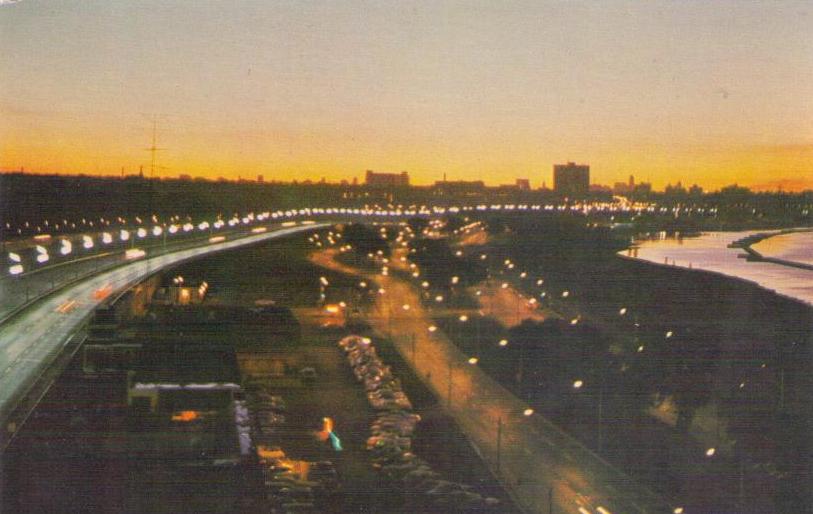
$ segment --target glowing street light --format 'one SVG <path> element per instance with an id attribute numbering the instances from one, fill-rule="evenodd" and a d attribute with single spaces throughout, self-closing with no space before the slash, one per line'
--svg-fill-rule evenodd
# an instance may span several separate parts
<path id="1" fill-rule="evenodd" d="M 36 245 L 37 254 L 36 261 L 41 264 L 46 262 L 50 259 L 49 258 L 48 252 L 46 248 L 40 245 Z"/>
<path id="2" fill-rule="evenodd" d="M 712 457 L 715 455 L 716 451 L 717 450 L 713 447 L 711 447 L 706 450 L 705 455 L 708 457 Z"/>
<path id="3" fill-rule="evenodd" d="M 410 309 L 410 305 L 408 304 L 403 304 L 402 308 L 404 309 L 402 310 L 408 311 Z"/>
<path id="4" fill-rule="evenodd" d="M 623 316 L 627 313 L 627 309 L 626 307 L 622 307 L 619 311 L 619 315 L 622 316 Z"/>
<path id="5" fill-rule="evenodd" d="M 527 408 L 523 411 L 523 415 L 527 417 L 528 417 L 534 414 L 534 409 L 532 408 Z"/>
<path id="6" fill-rule="evenodd" d="M 435 297 L 435 301 L 439 303 L 442 302 L 443 302 L 444 298 L 442 295 L 438 295 Z"/>
<path id="7" fill-rule="evenodd" d="M 576 389 L 578 389 L 582 388 L 584 384 L 582 380 L 575 380 L 573 383 L 573 387 Z"/>
<path id="8" fill-rule="evenodd" d="M 468 359 L 468 363 L 472 365 L 476 365 L 479 361 L 480 360 L 476 357 L 471 357 Z"/>
<path id="9" fill-rule="evenodd" d="M 459 320 L 460 322 L 464 322 L 468 321 L 468 316 L 464 314 L 459 316 Z"/>
<path id="10" fill-rule="evenodd" d="M 498 343 L 499 346 L 502 347 L 506 347 L 508 344 L 508 340 L 506 339 L 501 339 Z"/>
<path id="11" fill-rule="evenodd" d="M 119 236 L 121 241 L 128 241 L 130 238 L 130 232 L 126 230 L 122 229 L 120 232 Z"/>
<path id="12" fill-rule="evenodd" d="M 69 240 L 65 239 L 61 240 L 60 254 L 63 255 L 67 255 L 71 253 L 72 251 L 72 244 Z"/>
<path id="13" fill-rule="evenodd" d="M 430 333 L 434 333 L 437 329 L 438 328 L 434 325 L 430 325 L 428 328 L 428 330 Z"/>

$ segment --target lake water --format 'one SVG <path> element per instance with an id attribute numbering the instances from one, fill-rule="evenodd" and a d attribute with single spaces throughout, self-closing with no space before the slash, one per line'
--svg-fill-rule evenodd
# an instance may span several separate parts
<path id="1" fill-rule="evenodd" d="M 636 241 L 637 248 L 621 252 L 621 254 L 658 263 L 708 270 L 752 281 L 766 288 L 787 296 L 799 299 L 809 304 L 813 304 L 813 271 L 763 262 L 750 262 L 738 257 L 745 253 L 740 249 L 726 247 L 729 243 L 761 231 L 745 231 L 743 232 L 707 232 L 695 237 L 647 239 Z M 772 257 L 804 263 L 813 264 L 813 232 L 799 232 L 767 238 L 752 247 L 767 257 Z"/>

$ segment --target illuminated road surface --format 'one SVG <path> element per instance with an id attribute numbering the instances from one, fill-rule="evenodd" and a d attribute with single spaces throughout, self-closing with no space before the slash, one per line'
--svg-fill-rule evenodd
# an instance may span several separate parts
<path id="1" fill-rule="evenodd" d="M 67 258 L 72 260 L 62 260 L 66 257 L 56 257 L 41 265 L 32 266 L 28 261 L 25 273 L 15 276 L 5 273 L 6 269 L 0 269 L 0 323 L 20 309 L 31 300 L 63 286 L 70 281 L 75 281 L 121 263 L 123 252 L 137 242 L 136 246 L 145 249 L 150 256 L 206 245 L 211 234 L 201 235 L 197 233 L 163 241 L 159 238 L 137 238 L 134 234 L 131 242 L 118 241 L 107 246 L 98 246 L 86 251 L 74 245 L 74 250 Z M 214 235 L 228 238 L 241 237 L 247 233 L 241 226 L 238 230 L 221 229 Z M 31 238 L 5 244 L 7 249 L 31 248 L 36 242 Z M 100 234 L 91 234 L 97 241 Z"/>
<path id="2" fill-rule="evenodd" d="M 329 226 L 329 224 L 314 224 L 270 231 L 229 241 L 219 242 L 149 258 L 143 258 L 110 271 L 104 272 L 61 290 L 30 307 L 0 326 L 0 421 L 4 422 L 17 403 L 78 329 L 83 321 L 105 297 L 133 285 L 158 270 L 195 257 L 280 237 L 307 230 Z"/>
<path id="3" fill-rule="evenodd" d="M 518 502 L 530 512 L 548 513 L 551 501 L 554 513 L 672 513 L 674 508 L 624 474 L 607 464 L 572 438 L 539 415 L 525 416 L 526 404 L 467 361 L 469 356 L 464 355 L 439 331 L 430 333 L 431 317 L 420 304 L 417 291 L 410 285 L 393 277 L 361 272 L 335 261 L 336 250 L 331 249 L 313 254 L 312 260 L 322 266 L 375 281 L 386 291 L 377 297 L 376 305 L 377 315 L 369 315 L 369 322 L 377 331 L 389 334 L 404 357 L 444 403 L 448 402 L 450 368 L 451 372 L 451 413 L 472 442 L 492 467 L 496 468 L 498 424 L 501 424 L 501 453 L 499 477 Z M 404 303 L 411 307 L 404 311 Z M 413 363 L 413 337 L 415 342 Z"/>

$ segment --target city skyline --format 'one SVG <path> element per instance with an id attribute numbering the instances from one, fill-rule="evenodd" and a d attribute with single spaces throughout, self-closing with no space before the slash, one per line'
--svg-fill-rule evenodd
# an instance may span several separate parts
<path id="1" fill-rule="evenodd" d="M 233 3 L 226 5 L 155 2 L 121 3 L 93 2 L 50 4 L 30 0 L 0 6 L 0 42 L 6 50 L 0 57 L 0 169 L 45 173 L 114 175 L 149 170 L 153 118 L 157 120 L 159 177 L 200 176 L 210 179 L 264 176 L 267 181 L 352 179 L 367 169 L 408 171 L 415 184 L 432 184 L 446 173 L 449 180 L 483 180 L 490 185 L 513 183 L 518 176 L 551 187 L 551 164 L 572 161 L 590 163 L 595 183 L 611 185 L 633 175 L 659 189 L 678 181 L 712 190 L 736 183 L 757 190 L 801 190 L 813 187 L 813 61 L 813 50 L 807 31 L 811 12 L 805 3 L 721 2 L 712 4 L 636 3 L 512 3 L 498 6 L 452 2 L 360 5 Z"/>

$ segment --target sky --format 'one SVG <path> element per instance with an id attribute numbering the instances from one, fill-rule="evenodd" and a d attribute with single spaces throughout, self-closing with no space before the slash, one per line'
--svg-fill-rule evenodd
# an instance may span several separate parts
<path id="1" fill-rule="evenodd" d="M 248 1 L 0 0 L 0 169 L 64 173 L 115 174 L 149 170 L 153 120 L 157 122 L 157 176 L 263 177 L 267 180 L 363 178 L 364 170 L 408 171 L 414 183 L 481 178 L 490 184 L 513 183 L 516 178 L 529 178 L 533 186 L 551 185 L 552 164 L 570 161 L 591 164 L 591 182 L 611 185 L 632 175 L 659 188 L 678 181 L 714 189 L 734 183 L 760 189 L 813 189 L 813 4 L 807 1 L 548 2 L 535 1 Z"/>

